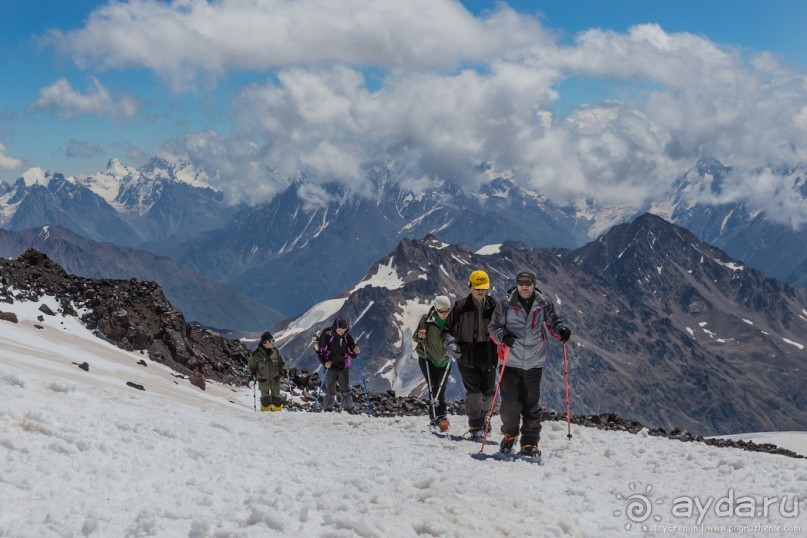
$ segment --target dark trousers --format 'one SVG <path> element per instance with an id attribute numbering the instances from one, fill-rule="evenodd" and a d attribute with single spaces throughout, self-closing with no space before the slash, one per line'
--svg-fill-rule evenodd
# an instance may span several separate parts
<path id="1" fill-rule="evenodd" d="M 517 436 L 521 434 L 521 445 L 537 445 L 540 438 L 541 426 L 541 419 L 539 399 L 542 374 L 542 368 L 537 368 L 526 370 L 510 367 L 506 367 L 502 376 L 500 387 L 501 398 L 500 415 L 502 422 L 501 432 L 508 435 Z M 521 427 L 519 432 L 519 422 L 521 422 Z"/>
<path id="2" fill-rule="evenodd" d="M 430 417 L 432 420 L 446 416 L 446 408 L 445 395 L 450 367 L 450 361 L 444 367 L 437 367 L 430 361 L 423 358 L 419 358 L 419 364 L 421 371 L 429 386 L 431 392 L 431 396 L 429 400 L 429 407 Z M 432 406 L 432 400 L 436 402 L 436 406 Z M 445 375 L 445 381 L 443 381 Z"/>
<path id="3" fill-rule="evenodd" d="M 353 403 L 349 383 L 349 368 L 338 370 L 331 368 L 327 373 L 324 384 L 325 396 L 323 402 L 324 411 L 331 411 L 335 405 L 337 388 L 342 397 L 341 405 L 344 410 L 349 411 L 353 409 Z"/>
<path id="4" fill-rule="evenodd" d="M 489 410 L 495 390 L 496 376 L 496 369 L 492 367 L 483 369 L 458 363 L 459 370 L 462 377 L 464 387 L 466 391 L 466 414 L 468 418 L 468 424 L 470 428 L 480 428 L 484 427 L 484 419 Z"/>

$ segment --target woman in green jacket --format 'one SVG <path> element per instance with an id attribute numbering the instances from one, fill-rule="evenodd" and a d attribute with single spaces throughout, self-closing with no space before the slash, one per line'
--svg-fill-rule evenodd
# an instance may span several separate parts
<path id="1" fill-rule="evenodd" d="M 283 411 L 283 400 L 280 395 L 280 377 L 286 375 L 286 367 L 283 359 L 279 351 L 273 347 L 273 336 L 267 331 L 262 334 L 260 343 L 250 356 L 248 362 L 248 370 L 253 383 L 256 378 L 261 394 L 261 411 Z"/>
<path id="2" fill-rule="evenodd" d="M 446 432 L 450 425 L 446 417 L 446 409 L 445 394 L 448 376 L 450 369 L 450 361 L 446 354 L 441 335 L 452 304 L 449 298 L 441 295 L 435 298 L 432 308 L 421 318 L 413 335 L 413 340 L 417 342 L 416 349 L 420 368 L 426 380 L 430 394 L 429 409 L 432 427 L 438 428 L 442 432 Z"/>

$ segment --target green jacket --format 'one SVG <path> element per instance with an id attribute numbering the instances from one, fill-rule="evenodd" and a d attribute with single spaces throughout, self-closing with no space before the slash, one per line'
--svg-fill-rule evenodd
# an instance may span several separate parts
<path id="1" fill-rule="evenodd" d="M 260 345 L 250 356 L 248 362 L 248 370 L 250 374 L 255 374 L 259 382 L 279 382 L 280 375 L 285 375 L 286 371 L 285 363 L 279 351 L 273 347 L 268 351 Z"/>
<path id="2" fill-rule="evenodd" d="M 443 367 L 450 361 L 446 353 L 441 336 L 442 331 L 445 324 L 445 320 L 440 318 L 432 307 L 427 314 L 422 316 L 412 336 L 413 341 L 417 342 L 416 351 L 419 357 L 429 360 L 433 364 L 438 367 Z M 418 330 L 426 327 L 426 338 L 422 340 L 418 338 Z"/>

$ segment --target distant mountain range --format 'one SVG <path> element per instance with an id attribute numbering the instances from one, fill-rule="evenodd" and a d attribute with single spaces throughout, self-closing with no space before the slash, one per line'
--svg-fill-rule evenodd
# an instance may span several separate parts
<path id="1" fill-rule="evenodd" d="M 0 183 L 0 227 L 16 231 L 56 224 L 94 241 L 114 243 L 171 258 L 176 263 L 266 305 L 283 316 L 295 316 L 317 302 L 340 293 L 361 278 L 371 264 L 394 248 L 404 238 L 419 238 L 433 233 L 449 243 L 477 246 L 516 240 L 534 248 L 577 248 L 614 226 L 649 211 L 691 230 L 702 240 L 720 247 L 736 258 L 794 286 L 807 286 L 807 229 L 795 231 L 746 206 L 744 202 L 720 205 L 705 205 L 705 194 L 721 193 L 731 169 L 712 159 L 702 159 L 672 186 L 669 193 L 648 207 L 612 207 L 589 199 L 561 205 L 540 194 L 517 187 L 511 178 L 495 174 L 487 164 L 482 170 L 491 178 L 471 193 L 448 181 L 435 182 L 424 192 L 402 187 L 408 184 L 405 173 L 386 165 L 368 166 L 365 171 L 369 190 L 361 195 L 337 183 L 323 184 L 303 174 L 289 179 L 267 170 L 267 179 L 282 189 L 271 201 L 255 206 L 225 204 L 222 194 L 206 185 L 207 175 L 186 161 L 169 162 L 156 156 L 142 168 L 129 168 L 113 158 L 102 172 L 82 178 L 66 178 L 60 174 L 33 169 L 12 184 Z M 803 167 L 778 171 L 788 178 L 795 196 L 807 197 Z M 198 321 L 208 325 L 216 321 L 205 316 Z"/>
<path id="2" fill-rule="evenodd" d="M 41 228 L 16 231 L 0 230 L 0 258 L 15 258 L 30 248 L 34 248 L 46 254 L 71 274 L 88 278 L 131 279 L 154 281 L 160 284 L 167 298 L 184 313 L 188 321 L 195 321 L 210 327 L 231 328 L 236 327 L 246 331 L 262 331 L 282 320 L 284 316 L 261 303 L 245 296 L 228 287 L 205 278 L 165 257 L 108 243 L 95 242 L 59 226 L 46 226 Z"/>
<path id="3" fill-rule="evenodd" d="M 647 213 L 630 223 L 617 226 L 596 240 L 576 250 L 527 248 L 524 244 L 509 243 L 475 252 L 428 236 L 420 240 L 403 239 L 391 253 L 377 262 L 361 281 L 341 295 L 315 305 L 299 317 L 283 324 L 275 337 L 290 364 L 311 369 L 319 366 L 310 347 L 311 336 L 341 314 L 353 322 L 352 331 L 362 349 L 363 365 L 370 389 L 418 393 L 423 390 L 422 376 L 412 355 L 412 331 L 434 295 L 447 293 L 453 300 L 467 295 L 466 281 L 472 269 L 483 268 L 492 276 L 491 295 L 499 299 L 513 283 L 513 274 L 525 267 L 537 272 L 540 289 L 554 301 L 560 315 L 574 330 L 569 347 L 572 387 L 572 406 L 575 413 L 599 413 L 610 409 L 624 416 L 667 427 L 678 425 L 705 435 L 732 431 L 801 430 L 807 427 L 807 398 L 803 389 L 807 376 L 804 366 L 807 355 L 807 301 L 791 287 L 746 266 L 719 249 L 698 240 L 691 232 Z M 551 409 L 564 409 L 560 345 L 556 345 L 546 368 L 543 400 Z M 461 384 L 453 377 L 448 396 L 462 398 Z"/>

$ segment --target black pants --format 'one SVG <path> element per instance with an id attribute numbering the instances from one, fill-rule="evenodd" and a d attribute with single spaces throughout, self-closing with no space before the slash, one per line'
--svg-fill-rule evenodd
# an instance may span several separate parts
<path id="1" fill-rule="evenodd" d="M 446 416 L 446 409 L 445 394 L 448 382 L 448 377 L 450 370 L 450 362 L 441 367 L 436 366 L 430 361 L 423 358 L 419 358 L 419 365 L 424 377 L 429 385 L 431 390 L 431 396 L 429 403 L 430 419 L 434 419 Z M 436 406 L 432 406 L 432 397 L 436 403 Z M 443 381 L 445 375 L 445 381 Z M 440 386 L 442 381 L 442 387 Z"/>
<path id="2" fill-rule="evenodd" d="M 539 399 L 542 374 L 542 368 L 537 368 L 526 370 L 506 366 L 500 384 L 501 401 L 500 416 L 502 423 L 501 432 L 508 435 L 517 436 L 521 434 L 521 445 L 537 445 L 540 438 L 541 426 L 541 419 Z M 518 423 L 522 421 L 520 429 Z"/>
<path id="3" fill-rule="evenodd" d="M 458 363 L 459 370 L 462 377 L 464 387 L 466 391 L 466 414 L 468 418 L 468 424 L 470 428 L 480 428 L 484 427 L 484 419 L 490 408 L 495 390 L 496 374 L 496 369 L 492 367 L 483 369 Z"/>

